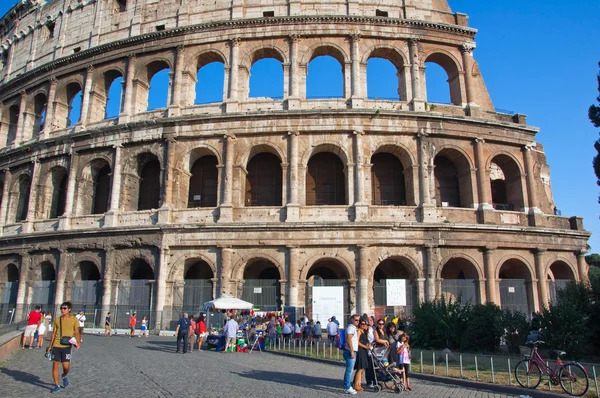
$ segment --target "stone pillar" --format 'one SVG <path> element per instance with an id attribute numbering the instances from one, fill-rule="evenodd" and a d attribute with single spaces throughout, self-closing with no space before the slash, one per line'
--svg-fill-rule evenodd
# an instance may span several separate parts
<path id="1" fill-rule="evenodd" d="M 492 202 L 490 181 L 487 173 L 484 154 L 483 145 L 485 140 L 478 138 L 473 141 L 474 144 L 477 172 L 476 172 L 479 196 L 479 210 L 493 210 Z"/>
<path id="2" fill-rule="evenodd" d="M 296 131 L 290 131 L 288 134 L 288 141 L 290 157 L 289 170 L 289 184 L 288 182 L 290 196 L 287 205 L 286 222 L 298 222 L 300 217 L 299 210 L 300 207 L 299 202 L 298 187 L 299 189 L 299 178 L 298 151 L 299 147 L 298 140 L 299 133 Z"/>
<path id="3" fill-rule="evenodd" d="M 589 275 L 588 277 L 589 270 L 589 266 L 586 261 L 585 259 L 586 251 L 583 250 L 581 251 L 576 252 L 578 269 L 579 279 L 580 282 L 584 282 L 585 283 L 589 281 Z"/>
<path id="4" fill-rule="evenodd" d="M 4 225 L 7 224 L 7 216 L 9 199 L 12 173 L 10 171 L 7 167 L 4 171 L 4 183 L 3 187 L 2 198 L 0 206 L 0 225 Z M 2 228 L 0 228 L 0 236 L 2 233 Z"/>
<path id="5" fill-rule="evenodd" d="M 539 248 L 534 251 L 535 261 L 535 265 L 538 283 L 537 282 L 538 287 L 539 297 L 540 309 L 549 304 L 549 292 L 547 274 L 545 269 L 544 260 L 544 255 L 546 249 Z"/>
<path id="6" fill-rule="evenodd" d="M 527 145 L 523 148 L 526 171 L 526 177 L 527 189 L 529 201 L 529 213 L 542 213 L 539 209 L 539 205 L 535 179 L 534 166 L 534 161 L 531 153 L 534 147 L 533 145 Z"/>
<path id="7" fill-rule="evenodd" d="M 122 176 L 121 171 L 121 158 L 122 144 L 117 144 L 112 147 L 114 148 L 112 174 L 112 185 L 109 211 L 105 215 L 105 225 L 110 226 L 114 226 L 118 224 L 118 214 L 120 211 L 120 203 L 121 181 Z"/>
<path id="8" fill-rule="evenodd" d="M 425 292 L 425 283 L 426 279 L 424 278 L 418 278 L 416 282 L 417 282 L 417 287 L 418 299 L 419 303 L 423 303 L 426 299 Z"/>
<path id="9" fill-rule="evenodd" d="M 433 262 L 433 246 L 429 245 L 424 245 L 424 253 L 425 257 L 424 262 L 425 266 L 426 286 L 426 297 L 427 301 L 433 301 L 436 297 L 436 279 L 435 268 Z"/>
<path id="10" fill-rule="evenodd" d="M 54 130 L 54 113 L 56 97 L 56 89 L 58 81 L 55 76 L 52 76 L 49 81 L 49 89 L 46 107 L 46 113 L 43 130 L 40 131 L 39 136 L 40 140 L 47 138 L 50 132 Z"/>
<path id="11" fill-rule="evenodd" d="M 411 108 L 415 111 L 425 111 L 425 106 L 422 93 L 423 91 L 420 66 L 419 51 L 419 39 L 409 39 L 408 43 L 409 47 L 410 60 L 411 64 L 411 77 L 412 95 Z"/>
<path id="12" fill-rule="evenodd" d="M 349 281 L 348 279 L 349 287 L 349 306 L 350 314 L 356 314 L 357 312 L 356 298 L 357 294 L 357 280 L 355 279 L 350 279 Z M 344 314 L 345 318 L 347 319 L 348 314 Z"/>
<path id="13" fill-rule="evenodd" d="M 25 131 L 27 124 L 27 118 L 28 114 L 27 109 L 27 101 L 28 97 L 26 91 L 22 90 L 20 93 L 20 97 L 19 114 L 18 123 L 15 140 L 13 145 L 16 146 L 20 145 L 24 140 L 25 135 Z"/>
<path id="14" fill-rule="evenodd" d="M 288 296 L 288 305 L 292 307 L 298 307 L 299 305 L 298 295 L 299 291 L 298 285 L 299 279 L 300 263 L 299 265 L 300 257 L 300 248 L 293 246 L 288 246 L 288 265 L 289 263 L 288 287 L 289 291 Z"/>
<path id="15" fill-rule="evenodd" d="M 219 296 L 225 296 L 232 295 L 230 283 L 230 278 L 232 263 L 231 264 L 233 250 L 228 247 L 221 247 L 221 261 L 220 292 Z"/>
<path id="16" fill-rule="evenodd" d="M 33 232 L 33 221 L 35 220 L 36 214 L 35 215 L 36 210 L 37 194 L 42 192 L 41 191 L 38 186 L 39 184 L 39 180 L 40 164 L 38 159 L 35 159 L 32 163 L 32 169 L 33 167 L 30 189 L 28 201 L 28 205 L 26 219 L 23 226 L 23 229 L 25 233 Z"/>
<path id="17" fill-rule="evenodd" d="M 497 298 L 497 282 L 495 273 L 494 252 L 495 248 L 487 247 L 483 248 L 484 261 L 484 265 L 486 281 L 486 290 L 487 302 L 491 302 L 500 305 L 500 303 Z"/>
<path id="18" fill-rule="evenodd" d="M 177 116 L 180 114 L 181 102 L 181 96 L 183 81 L 183 71 L 185 63 L 185 47 L 181 45 L 177 47 L 176 58 L 176 62 L 175 69 L 173 77 L 172 94 L 171 98 L 173 98 L 169 106 L 169 116 Z"/>
<path id="19" fill-rule="evenodd" d="M 162 327 L 163 312 L 165 306 L 166 298 L 167 284 L 169 255 L 170 251 L 169 247 L 159 247 L 159 256 L 158 273 L 156 273 L 156 291 L 155 300 L 156 322 L 156 329 L 161 331 Z"/>
<path id="20" fill-rule="evenodd" d="M 125 78 L 125 87 L 121 112 L 119 116 L 119 123 L 124 123 L 129 122 L 130 116 L 134 114 L 132 109 L 133 105 L 132 103 L 133 93 L 133 83 L 135 72 L 136 55 L 131 53 L 128 57 L 127 70 Z"/>
<path id="21" fill-rule="evenodd" d="M 239 76 L 239 48 L 241 40 L 240 38 L 235 38 L 229 41 L 229 45 L 231 49 L 231 57 L 230 64 L 231 66 L 229 84 L 230 82 L 229 90 L 229 94 L 226 107 L 227 107 L 227 111 L 234 111 L 234 112 L 238 110 L 239 94 L 238 80 Z"/>
<path id="22" fill-rule="evenodd" d="M 289 38 L 290 48 L 290 65 L 289 70 L 290 76 L 289 81 L 290 85 L 289 92 L 288 105 L 288 109 L 297 109 L 300 107 L 299 92 L 299 78 L 300 80 L 298 64 L 299 60 L 298 53 L 298 45 L 300 36 L 296 34 L 292 34 Z"/>
<path id="23" fill-rule="evenodd" d="M 362 137 L 365 133 L 361 131 L 354 131 L 354 156 L 356 161 L 355 166 L 355 191 L 356 191 L 354 204 L 355 210 L 355 221 L 364 221 L 368 220 L 368 205 L 365 199 L 365 164 L 362 146 Z"/>
<path id="24" fill-rule="evenodd" d="M 286 290 L 287 280 L 283 279 L 282 279 L 278 281 L 280 284 L 281 300 L 281 304 L 280 308 L 283 312 L 283 308 L 287 305 L 286 292 L 285 294 Z"/>
<path id="25" fill-rule="evenodd" d="M 224 178 L 222 179 L 224 186 L 223 202 L 221 203 L 220 210 L 219 222 L 232 222 L 233 220 L 232 207 L 233 209 L 232 201 L 233 179 L 233 160 L 235 148 L 235 137 L 228 135 L 226 137 L 225 169 Z"/>
<path id="26" fill-rule="evenodd" d="M 472 72 L 474 61 L 472 53 L 475 48 L 475 43 L 465 43 L 459 47 L 461 52 L 463 61 L 463 67 L 465 79 L 466 102 L 470 105 L 476 105 L 475 101 L 476 91 L 475 84 L 474 80 L 472 76 Z"/>
<path id="27" fill-rule="evenodd" d="M 83 129 L 85 129 L 89 118 L 89 109 L 90 99 L 92 92 L 92 85 L 93 81 L 94 69 L 93 65 L 89 65 L 87 69 L 85 84 L 83 91 L 83 95 L 81 109 L 80 123 Z"/>
<path id="28" fill-rule="evenodd" d="M 355 200 L 354 183 L 355 179 L 354 170 L 354 163 L 348 163 L 346 167 L 346 171 L 347 191 L 346 193 L 347 197 L 347 203 L 344 204 L 350 205 L 349 206 L 353 204 Z"/>
<path id="29" fill-rule="evenodd" d="M 363 245 L 358 245 L 359 255 L 359 274 L 358 285 L 359 289 L 358 294 L 358 313 L 362 314 L 366 313 L 369 314 L 371 313 L 371 309 L 369 305 L 369 282 L 370 278 L 369 267 L 369 257 L 370 251 L 369 246 Z"/>
<path id="30" fill-rule="evenodd" d="M 70 225 L 69 221 L 71 216 L 76 213 L 74 206 L 75 186 L 77 181 L 76 176 L 77 178 L 78 159 L 76 151 L 71 147 L 69 167 L 68 182 L 67 191 L 65 201 L 65 211 L 63 215 L 59 217 L 59 229 L 68 229 Z"/>
<path id="31" fill-rule="evenodd" d="M 104 266 L 103 285 L 102 308 L 102 319 L 104 319 L 110 311 L 112 297 L 113 287 L 113 280 L 112 280 L 114 271 L 115 249 L 111 246 L 109 246 L 104 249 Z"/>
<path id="32" fill-rule="evenodd" d="M 16 307 L 13 321 L 16 322 L 22 321 L 24 317 L 24 313 L 26 302 L 27 289 L 28 289 L 29 272 L 31 265 L 31 258 L 30 254 L 26 252 L 21 252 L 21 264 L 19 278 L 17 295 L 16 302 Z"/>
<path id="33" fill-rule="evenodd" d="M 61 303 L 65 301 L 65 291 L 66 279 L 69 266 L 69 254 L 67 249 L 61 248 L 59 250 L 59 260 L 57 263 L 58 269 L 56 279 L 56 287 L 54 301 L 55 307 L 60 305 Z"/>
<path id="34" fill-rule="evenodd" d="M 211 299 L 213 300 L 217 298 L 217 290 L 219 278 L 211 278 L 212 290 L 212 297 Z"/>
<path id="35" fill-rule="evenodd" d="M 418 171 L 419 181 L 419 195 L 420 193 L 419 205 L 421 212 L 421 218 L 423 222 L 435 222 L 437 221 L 435 205 L 432 200 L 431 195 L 431 179 L 430 173 L 432 172 L 433 164 L 432 154 L 431 156 L 428 150 L 429 146 L 427 140 L 428 135 L 425 133 L 418 133 L 417 138 L 419 165 Z"/>
<path id="36" fill-rule="evenodd" d="M 351 46 L 351 51 L 352 63 L 351 67 L 352 71 L 352 77 L 351 82 L 352 86 L 352 90 L 351 94 L 352 98 L 352 106 L 353 108 L 361 106 L 363 97 L 362 92 L 360 70 L 360 63 L 359 44 L 361 36 L 359 33 L 355 33 L 350 36 Z"/>
<path id="37" fill-rule="evenodd" d="M 163 170 L 163 181 L 161 193 L 161 209 L 170 209 L 173 204 L 174 174 L 173 176 L 172 167 L 175 162 L 175 151 L 176 141 L 174 136 L 170 136 L 166 138 L 164 145 L 165 147 L 165 162 Z"/>

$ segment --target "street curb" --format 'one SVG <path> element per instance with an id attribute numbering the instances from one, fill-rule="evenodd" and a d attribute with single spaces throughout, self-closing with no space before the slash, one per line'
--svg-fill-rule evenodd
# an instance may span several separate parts
<path id="1" fill-rule="evenodd" d="M 518 387 L 487 383 L 447 377 L 411 372 L 410 376 L 415 379 L 420 379 L 445 384 L 450 384 L 465 387 L 517 395 L 529 396 L 533 398 L 547 398 L 564 397 L 567 395 L 555 393 L 535 390 L 530 390 Z M 308 361 L 328 364 L 343 367 L 344 363 L 340 361 L 310 357 L 289 353 L 273 351 L 262 351 L 265 353 L 296 358 Z"/>

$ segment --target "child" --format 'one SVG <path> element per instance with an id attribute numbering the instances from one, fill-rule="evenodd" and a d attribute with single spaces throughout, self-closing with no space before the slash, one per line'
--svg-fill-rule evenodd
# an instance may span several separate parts
<path id="1" fill-rule="evenodd" d="M 143 334 L 147 339 L 148 335 L 147 324 L 146 316 L 143 316 L 141 322 L 140 331 L 138 337 L 142 337 Z"/>
<path id="2" fill-rule="evenodd" d="M 410 380 L 409 375 L 411 359 L 410 344 L 409 346 L 410 337 L 406 334 L 402 335 L 398 350 L 399 358 L 399 365 L 403 368 L 404 372 L 404 385 L 406 386 L 407 390 L 412 391 L 412 389 L 410 386 Z"/>
<path id="3" fill-rule="evenodd" d="M 299 340 L 301 338 L 302 334 L 302 321 L 300 320 L 298 320 L 295 326 L 294 331 L 294 335 L 295 339 Z"/>

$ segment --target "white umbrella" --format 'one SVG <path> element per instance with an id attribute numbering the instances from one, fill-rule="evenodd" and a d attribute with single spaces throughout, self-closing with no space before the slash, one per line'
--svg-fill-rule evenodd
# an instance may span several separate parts
<path id="1" fill-rule="evenodd" d="M 203 307 L 204 311 L 208 311 L 209 309 L 222 310 L 249 310 L 253 308 L 253 304 L 249 302 L 237 298 L 231 297 L 220 297 L 220 298 L 204 303 Z"/>

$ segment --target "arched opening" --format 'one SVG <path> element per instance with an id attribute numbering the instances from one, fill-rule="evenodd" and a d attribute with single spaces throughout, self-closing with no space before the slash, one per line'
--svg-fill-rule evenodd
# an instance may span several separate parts
<path id="1" fill-rule="evenodd" d="M 184 272 L 184 279 L 183 298 L 179 289 L 177 287 L 174 296 L 174 305 L 178 305 L 182 300 L 183 310 L 194 314 L 204 303 L 213 299 L 213 287 L 212 278 L 214 278 L 213 272 L 209 264 L 202 260 L 194 259 L 190 259 L 185 261 Z"/>
<path id="2" fill-rule="evenodd" d="M 335 49 L 327 47 L 322 47 L 315 52 L 307 67 L 306 86 L 306 99 L 333 98 L 345 98 L 344 85 L 344 60 L 342 55 Z"/>
<path id="3" fill-rule="evenodd" d="M 66 126 L 69 127 L 73 126 L 81 121 L 81 109 L 83 94 L 82 87 L 77 83 L 69 83 L 66 88 L 67 117 Z"/>
<path id="4" fill-rule="evenodd" d="M 341 263 L 335 260 L 329 259 L 324 259 L 316 262 L 311 266 L 307 274 L 307 280 L 305 294 L 305 302 L 306 312 L 310 319 L 319 320 L 322 325 L 326 325 L 328 320 L 331 316 L 335 315 L 342 327 L 350 311 L 351 305 L 348 279 L 349 275 L 345 266 Z M 327 302 L 320 300 L 324 295 L 317 290 L 322 288 L 335 288 L 333 289 L 322 289 L 329 298 L 335 298 Z"/>
<path id="5" fill-rule="evenodd" d="M 427 96 L 427 101 L 431 103 L 439 103 L 461 105 L 462 101 L 460 82 L 460 76 L 458 67 L 452 58 L 445 54 L 440 53 L 436 53 L 428 56 L 425 62 L 425 76 Z"/>
<path id="6" fill-rule="evenodd" d="M 2 122 L 2 135 L 6 137 L 5 143 L 7 147 L 15 143 L 17 133 L 19 117 L 19 106 L 14 105 L 9 107 L 4 116 Z"/>
<path id="7" fill-rule="evenodd" d="M 160 179 L 161 168 L 159 160 L 154 155 L 148 154 L 144 154 L 138 157 L 139 179 L 140 179 L 139 186 L 137 210 L 159 209 L 160 193 L 161 186 Z"/>
<path id="8" fill-rule="evenodd" d="M 272 57 L 257 59 L 252 65 L 250 70 L 249 85 L 249 97 L 265 97 L 273 99 L 282 99 L 284 90 L 284 81 L 282 60 Z"/>
<path id="9" fill-rule="evenodd" d="M 371 164 L 372 204 L 380 206 L 402 206 L 407 204 L 404 172 L 404 168 L 400 160 L 392 154 L 388 153 L 377 153 L 371 157 Z"/>
<path id="10" fill-rule="evenodd" d="M 215 58 L 209 58 L 210 62 L 203 64 L 199 64 L 196 76 L 195 95 L 194 104 L 218 103 L 223 102 L 225 71 L 225 66 L 219 56 Z"/>
<path id="11" fill-rule="evenodd" d="M 490 180 L 493 205 L 495 209 L 500 210 L 520 211 L 524 209 L 524 199 L 520 169 L 514 160 L 508 156 L 504 155 L 499 155 L 494 157 L 490 166 Z"/>
<path id="12" fill-rule="evenodd" d="M 7 324 L 11 321 L 11 310 L 14 310 L 17 298 L 19 274 L 18 267 L 14 264 L 9 264 L 0 270 L 0 322 Z"/>
<path id="13" fill-rule="evenodd" d="M 93 205 L 91 210 L 91 214 L 102 214 L 108 211 L 109 205 L 111 185 L 111 170 L 110 166 L 106 165 L 97 170 L 93 175 L 93 186 L 92 201 Z"/>
<path id="14" fill-rule="evenodd" d="M 549 293 L 551 302 L 555 301 L 557 297 L 557 293 L 561 290 L 565 289 L 569 282 L 575 282 L 577 279 L 570 266 L 566 262 L 562 261 L 554 261 L 549 268 L 548 273 Z"/>
<path id="15" fill-rule="evenodd" d="M 52 188 L 50 209 L 49 218 L 51 219 L 59 217 L 63 215 L 65 211 L 66 196 L 68 177 L 66 169 L 62 167 L 57 167 L 52 171 L 51 180 Z"/>
<path id="16" fill-rule="evenodd" d="M 247 168 L 245 201 L 245 206 L 282 206 L 282 175 L 281 160 L 276 156 L 270 153 L 264 152 L 256 155 L 248 162 Z"/>
<path id="17" fill-rule="evenodd" d="M 434 159 L 435 193 L 437 206 L 442 207 L 458 207 L 469 208 L 473 206 L 473 197 L 471 175 L 471 168 L 466 158 L 458 151 L 446 149 L 440 152 Z"/>
<path id="18" fill-rule="evenodd" d="M 52 309 L 54 302 L 54 297 L 56 284 L 55 280 L 56 276 L 54 265 L 47 261 L 43 261 L 34 272 L 32 291 L 31 306 L 32 308 L 38 305 L 44 309 Z"/>
<path id="19" fill-rule="evenodd" d="M 322 152 L 314 155 L 309 159 L 306 176 L 306 205 L 342 205 L 346 204 L 346 186 L 344 169 L 344 165 L 338 156 L 333 153 L 327 152 Z"/>
<path id="20" fill-rule="evenodd" d="M 465 304 L 469 303 L 473 305 L 480 303 L 479 292 L 479 278 L 476 267 L 468 260 L 463 258 L 452 258 L 444 264 L 441 274 L 442 281 L 441 288 L 442 294 L 446 296 L 446 299 L 451 299 L 454 301 L 460 299 L 461 303 Z"/>
<path id="21" fill-rule="evenodd" d="M 155 276 L 153 268 L 144 259 L 136 258 L 129 264 L 129 280 L 120 280 L 117 295 L 117 305 L 115 317 L 115 327 L 127 327 L 129 318 L 136 311 L 139 320 L 143 315 L 147 315 L 150 324 L 149 329 L 154 328 L 153 305 L 153 288 Z"/>
<path id="22" fill-rule="evenodd" d="M 137 259 L 132 262 L 130 269 L 130 278 L 133 280 L 154 280 L 154 272 L 151 266 L 145 261 L 141 259 Z"/>
<path id="23" fill-rule="evenodd" d="M 403 83 L 403 78 L 394 64 L 389 60 L 384 58 L 372 57 L 367 62 L 366 74 L 367 84 L 367 95 L 368 99 L 394 100 L 398 100 L 402 99 L 400 94 L 401 90 L 401 83 Z M 397 82 L 397 84 L 393 84 L 393 82 Z"/>
<path id="24" fill-rule="evenodd" d="M 98 268 L 95 263 L 88 261 L 81 261 L 74 270 L 71 292 L 71 303 L 77 308 L 84 308 L 87 310 L 89 306 L 95 308 L 101 304 L 102 290 L 102 286 L 100 282 L 101 276 Z"/>
<path id="25" fill-rule="evenodd" d="M 122 107 L 124 78 L 120 72 L 116 71 L 110 71 L 105 74 L 105 89 L 106 95 L 104 119 L 110 119 L 117 118 L 121 112 Z"/>
<path id="26" fill-rule="evenodd" d="M 146 99 L 147 105 L 146 110 L 149 111 L 165 108 L 168 106 L 170 85 L 170 68 L 168 64 L 162 61 L 151 62 L 147 67 L 147 79 L 149 85 L 147 98 Z"/>
<path id="27" fill-rule="evenodd" d="M 375 315 L 377 319 L 387 315 L 400 315 L 404 317 L 412 316 L 414 305 L 418 302 L 417 297 L 416 275 L 411 265 L 404 260 L 389 258 L 379 263 L 373 274 L 373 293 L 375 308 Z M 394 289 L 393 297 L 399 300 L 395 305 L 388 305 L 388 289 Z M 390 299 L 393 299 L 390 294 Z"/>
<path id="28" fill-rule="evenodd" d="M 32 135 L 32 139 L 37 139 L 45 127 L 45 121 L 47 109 L 47 98 L 44 93 L 40 93 L 35 96 L 34 101 L 34 118 Z"/>
<path id="29" fill-rule="evenodd" d="M 29 206 L 29 202 L 31 186 L 31 179 L 29 175 L 23 174 L 25 175 L 20 176 L 18 182 L 18 197 L 15 216 L 15 222 L 21 222 L 26 220 L 28 212 Z"/>
<path id="30" fill-rule="evenodd" d="M 191 172 L 189 187 L 188 208 L 201 207 L 217 207 L 218 177 L 218 168 L 217 170 L 218 161 L 215 156 L 210 155 L 208 156 L 203 156 L 194 162 L 190 172 Z"/>
<path id="31" fill-rule="evenodd" d="M 280 279 L 282 278 L 278 269 L 273 263 L 267 260 L 260 259 L 256 259 L 248 262 L 245 267 L 243 277 L 243 285 L 241 295 L 241 299 L 252 303 L 263 310 L 280 310 L 282 303 L 281 298 Z"/>
<path id="32" fill-rule="evenodd" d="M 499 272 L 500 284 L 500 291 L 501 307 L 504 309 L 510 309 L 514 311 L 519 311 L 528 316 L 535 311 L 534 307 L 532 277 L 527 265 L 520 260 L 516 259 L 509 259 L 503 263 Z"/>

